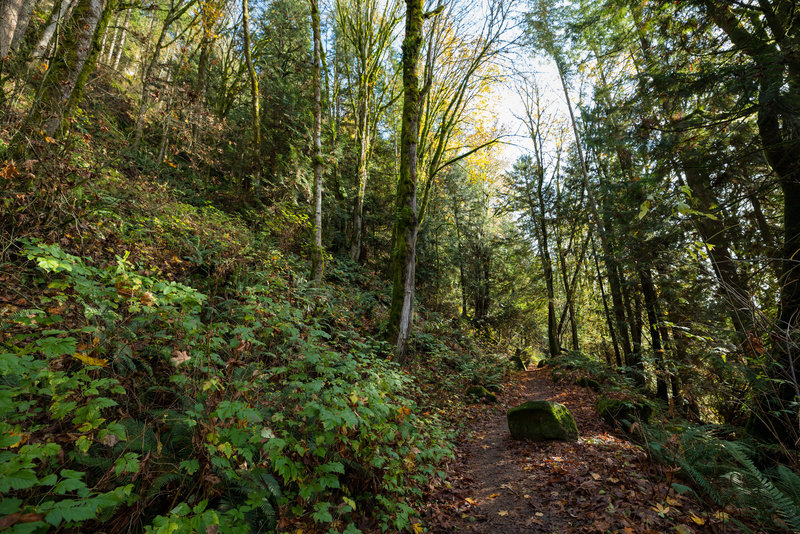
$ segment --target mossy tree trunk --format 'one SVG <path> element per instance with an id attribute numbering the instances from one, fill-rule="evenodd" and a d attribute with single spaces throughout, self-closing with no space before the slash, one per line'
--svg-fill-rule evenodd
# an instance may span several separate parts
<path id="1" fill-rule="evenodd" d="M 395 357 L 401 361 L 406 358 L 413 316 L 415 281 L 415 256 L 418 231 L 417 206 L 417 184 L 418 144 L 421 92 L 418 67 L 422 49 L 424 16 L 422 0 L 406 0 L 406 26 L 402 49 L 403 88 L 404 92 L 401 133 L 400 175 L 397 182 L 393 246 L 391 252 L 393 289 L 389 317 L 388 336 L 394 347 Z"/>
<path id="2" fill-rule="evenodd" d="M 260 177 L 261 157 L 261 133 L 260 110 L 260 97 L 258 79 L 252 60 L 251 49 L 251 43 L 249 27 L 249 8 L 247 0 L 242 0 L 244 46 L 245 56 L 250 85 L 251 98 L 253 147 L 254 167 L 253 171 L 258 183 Z M 252 185 L 249 174 L 246 174 L 243 183 L 243 189 L 242 193 L 246 195 L 250 192 Z"/>
<path id="3" fill-rule="evenodd" d="M 47 23 L 37 40 L 35 45 L 31 53 L 31 60 L 42 59 L 45 55 L 55 33 L 67 18 L 70 11 L 78 1 L 76 0 L 62 0 L 55 3 Z"/>
<path id="4" fill-rule="evenodd" d="M 42 129 L 47 136 L 56 137 L 65 132 L 65 122 L 82 98 L 86 83 L 96 64 L 100 51 L 100 44 L 111 16 L 116 8 L 118 0 L 109 0 L 104 4 L 102 0 L 79 0 L 65 27 L 64 36 L 60 47 L 49 64 L 45 78 L 27 121 L 29 127 Z"/>
<path id="5" fill-rule="evenodd" d="M 313 142 L 314 158 L 314 184 L 313 188 L 314 208 L 313 230 L 314 240 L 312 247 L 312 261 L 311 276 L 314 284 L 319 287 L 322 283 L 323 267 L 322 222 L 323 157 L 321 141 L 322 113 L 321 87 L 322 83 L 321 72 L 321 41 L 320 18 L 318 0 L 310 0 L 313 38 L 313 64 L 314 110 Z"/>

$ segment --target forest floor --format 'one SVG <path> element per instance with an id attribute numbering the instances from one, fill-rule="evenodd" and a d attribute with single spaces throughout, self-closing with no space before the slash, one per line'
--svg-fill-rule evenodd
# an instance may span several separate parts
<path id="1" fill-rule="evenodd" d="M 529 533 L 612 532 L 644 534 L 674 532 L 681 534 L 708 532 L 739 532 L 723 511 L 711 509 L 696 500 L 677 493 L 669 482 L 674 471 L 652 463 L 641 448 L 615 432 L 599 418 L 594 409 L 598 395 L 592 391 L 565 383 L 553 383 L 548 369 L 538 369 L 518 374 L 494 405 L 474 405 L 464 416 L 469 430 L 458 447 L 456 459 L 449 467 L 448 484 L 430 494 L 426 514 L 426 522 L 431 532 L 463 532 L 508 534 Z M 517 441 L 511 439 L 506 422 L 506 409 L 532 399 L 545 399 L 565 404 L 575 416 L 581 439 L 576 443 Z"/>

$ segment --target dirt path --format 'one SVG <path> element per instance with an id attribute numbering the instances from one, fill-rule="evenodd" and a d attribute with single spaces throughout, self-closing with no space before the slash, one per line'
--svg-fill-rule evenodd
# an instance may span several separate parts
<path id="1" fill-rule="evenodd" d="M 654 533 L 736 532 L 723 522 L 724 516 L 703 509 L 702 505 L 675 493 L 664 480 L 665 473 L 659 467 L 651 465 L 639 447 L 616 435 L 595 413 L 596 394 L 589 390 L 562 383 L 553 385 L 547 368 L 520 374 L 519 382 L 508 388 L 496 405 L 478 407 L 467 416 L 472 431 L 468 441 L 460 444 L 456 460 L 450 467 L 449 486 L 436 491 L 429 500 L 426 522 L 432 532 L 470 532 L 492 534 L 593 532 Z M 560 402 L 569 408 L 576 420 L 581 437 L 577 443 L 514 441 L 509 436 L 505 415 L 507 408 L 532 399 L 545 399 Z"/>

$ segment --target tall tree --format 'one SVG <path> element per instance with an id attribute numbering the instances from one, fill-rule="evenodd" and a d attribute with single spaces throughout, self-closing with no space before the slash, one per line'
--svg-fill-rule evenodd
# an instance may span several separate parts
<path id="1" fill-rule="evenodd" d="M 310 0 L 311 20 L 313 36 L 313 63 L 314 107 L 313 146 L 314 170 L 313 203 L 314 209 L 313 228 L 314 240 L 312 246 L 312 259 L 311 276 L 315 285 L 319 286 L 322 282 L 323 266 L 322 220 L 323 174 L 323 157 L 321 140 L 322 120 L 322 99 L 321 95 L 322 83 L 321 71 L 322 67 L 322 45 L 320 23 L 320 16 L 318 0 Z"/>
<path id="2" fill-rule="evenodd" d="M 400 151 L 400 170 L 396 191 L 393 239 L 391 254 L 392 264 L 392 295 L 389 314 L 388 335 L 393 345 L 395 357 L 402 361 L 406 358 L 413 317 L 415 282 L 415 259 L 418 230 L 417 206 L 418 151 L 420 112 L 421 99 L 429 88 L 420 86 L 419 65 L 422 50 L 424 31 L 424 20 L 431 15 L 424 12 L 423 0 L 406 0 L 406 15 L 405 34 L 402 47 L 403 99 Z"/>
<path id="3" fill-rule="evenodd" d="M 800 46 L 800 7 L 792 0 L 762 0 L 734 5 L 716 0 L 697 1 L 709 18 L 728 36 L 735 49 L 735 53 L 744 56 L 752 66 L 744 95 L 752 99 L 757 117 L 758 132 L 767 162 L 775 173 L 783 193 L 783 227 L 782 271 L 780 275 L 780 303 L 774 336 L 775 363 L 770 368 L 770 374 L 778 383 L 777 398 L 767 399 L 762 407 L 763 419 L 777 437 L 789 431 L 795 440 L 800 438 L 797 428 L 798 412 L 796 404 L 800 397 L 800 381 L 797 376 L 800 357 L 793 347 L 796 341 L 792 334 L 800 325 L 800 268 L 797 259 L 800 254 L 800 162 L 796 156 L 800 151 L 800 64 L 795 57 Z"/>
<path id="4" fill-rule="evenodd" d="M 253 62 L 251 52 L 251 44 L 249 24 L 250 20 L 249 11 L 248 0 L 242 0 L 244 49 L 248 75 L 250 83 L 252 122 L 252 150 L 254 163 L 253 168 L 257 184 L 260 180 L 261 168 L 262 163 L 261 159 L 261 123 L 260 100 L 258 77 Z M 243 196 L 250 193 L 251 185 L 250 174 L 247 173 L 243 182 Z"/>
<path id="5" fill-rule="evenodd" d="M 66 26 L 59 50 L 53 57 L 46 72 L 45 77 L 27 120 L 30 127 L 40 127 L 48 136 L 53 137 L 63 133 L 66 120 L 82 98 L 84 88 L 100 53 L 100 44 L 109 20 L 119 0 L 79 0 Z"/>
<path id="6" fill-rule="evenodd" d="M 372 107 L 376 104 L 376 85 L 387 60 L 396 28 L 400 20 L 400 4 L 398 0 L 336 0 L 334 8 L 337 27 L 340 37 L 347 47 L 345 57 L 353 56 L 352 64 L 347 58 L 341 62 L 350 84 L 350 102 L 355 121 L 357 144 L 357 184 L 351 221 L 350 258 L 357 262 L 361 254 L 364 199 L 369 176 L 369 161 L 371 154 L 375 115 L 381 111 Z"/>

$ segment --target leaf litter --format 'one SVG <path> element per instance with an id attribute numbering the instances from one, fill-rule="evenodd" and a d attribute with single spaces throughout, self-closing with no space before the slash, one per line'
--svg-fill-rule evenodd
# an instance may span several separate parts
<path id="1" fill-rule="evenodd" d="M 428 531 L 434 533 L 459 532 L 517 534 L 585 532 L 635 534 L 677 533 L 681 534 L 742 532 L 731 521 L 727 513 L 677 492 L 667 481 L 671 478 L 664 467 L 652 463 L 642 449 L 604 423 L 594 410 L 598 394 L 587 389 L 563 383 L 554 384 L 544 368 L 518 374 L 494 405 L 477 404 L 467 408 L 464 418 L 467 430 L 458 446 L 456 460 L 450 465 L 446 484 L 433 490 L 428 496 L 424 516 Z M 505 415 L 507 409 L 531 399 L 546 399 L 567 405 L 576 420 L 581 437 L 576 443 L 516 441 L 509 436 Z"/>

